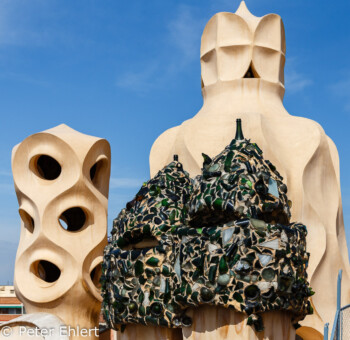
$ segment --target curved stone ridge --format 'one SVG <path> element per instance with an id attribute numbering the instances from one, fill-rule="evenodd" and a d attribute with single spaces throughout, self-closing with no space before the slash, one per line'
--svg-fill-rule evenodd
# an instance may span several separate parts
<path id="1" fill-rule="evenodd" d="M 249 315 L 248 324 L 254 325 L 257 331 L 264 329 L 259 313 L 274 310 L 291 311 L 295 324 L 313 311 L 308 297 L 314 294 L 308 284 L 306 272 L 309 256 L 306 250 L 306 227 L 299 223 L 289 223 L 290 213 L 286 187 L 281 176 L 270 162 L 263 159 L 262 152 L 257 145 L 237 134 L 235 139 L 213 161 L 205 154 L 202 176 L 197 176 L 194 183 L 175 156 L 173 161 L 145 184 L 114 222 L 111 242 L 105 249 L 102 279 L 103 311 L 108 326 L 116 330 L 119 324 L 135 323 L 173 327 L 191 326 L 191 320 L 185 313 L 187 308 L 207 304 L 233 308 Z"/>

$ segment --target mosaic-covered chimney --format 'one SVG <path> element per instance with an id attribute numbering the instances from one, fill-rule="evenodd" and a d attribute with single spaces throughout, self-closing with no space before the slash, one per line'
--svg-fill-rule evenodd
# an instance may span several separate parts
<path id="1" fill-rule="evenodd" d="M 257 144 L 243 137 L 241 120 L 237 119 L 236 138 L 219 154 L 212 159 L 203 153 L 204 162 L 201 174 L 192 180 L 177 157 L 140 188 L 134 199 L 126 205 L 114 222 L 111 242 L 105 250 L 102 279 L 103 313 L 108 326 L 115 329 L 125 328 L 124 336 L 136 326 L 182 328 L 184 338 L 207 338 L 208 334 L 204 330 L 207 324 L 199 321 L 201 313 L 215 324 L 215 330 L 220 328 L 208 307 L 213 306 L 223 312 L 228 309 L 235 311 L 228 316 L 233 325 L 244 322 L 240 329 L 231 326 L 230 336 L 235 338 L 258 339 L 262 330 L 267 338 L 294 339 L 296 325 L 308 314 L 313 314 L 309 298 L 313 293 L 308 283 L 306 271 L 310 255 L 306 251 L 306 227 L 300 223 L 290 223 L 290 202 L 287 197 L 287 187 L 274 165 L 263 157 L 263 153 Z"/>
<path id="2" fill-rule="evenodd" d="M 284 183 L 288 188 L 288 197 L 294 204 L 290 207 L 291 221 L 301 221 L 308 227 L 307 248 L 310 255 L 308 266 L 308 276 L 312 287 L 316 294 L 310 298 L 315 313 L 306 317 L 297 332 L 304 340 L 322 339 L 325 322 L 333 323 L 336 306 L 336 286 L 331 278 L 336 278 L 339 270 L 343 270 L 342 288 L 344 293 L 342 305 L 349 304 L 349 262 L 344 228 L 340 188 L 339 159 L 336 147 L 318 123 L 311 120 L 290 115 L 283 106 L 283 98 L 285 90 L 284 73 L 284 66 L 286 59 L 286 47 L 283 23 L 279 15 L 273 14 L 257 17 L 250 13 L 243 0 L 236 13 L 217 13 L 209 20 L 202 35 L 200 56 L 202 85 L 203 105 L 199 112 L 192 118 L 164 132 L 154 143 L 150 155 L 151 177 L 170 162 L 174 153 L 178 154 L 182 164 L 192 177 L 200 175 L 203 163 L 202 152 L 212 158 L 220 153 L 230 141 L 234 133 L 231 122 L 241 118 L 244 126 L 244 136 L 255 142 L 264 153 L 264 158 L 271 161 L 284 179 Z M 220 339 L 219 325 L 229 322 L 227 329 L 228 334 L 237 322 L 232 311 L 213 308 L 205 313 L 195 312 L 193 320 L 207 326 L 206 332 Z M 203 337 L 204 330 L 196 336 Z M 216 326 L 214 320 L 219 320 Z M 276 318 L 275 324 L 280 323 Z"/>

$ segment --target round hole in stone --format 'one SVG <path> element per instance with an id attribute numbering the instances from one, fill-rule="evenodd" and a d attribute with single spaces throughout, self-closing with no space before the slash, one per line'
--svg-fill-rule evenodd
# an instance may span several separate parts
<path id="1" fill-rule="evenodd" d="M 98 265 L 94 267 L 90 274 L 90 277 L 95 286 L 99 289 L 101 288 L 100 277 L 101 279 L 102 271 L 102 263 L 99 263 Z"/>
<path id="2" fill-rule="evenodd" d="M 24 209 L 19 209 L 19 212 L 20 216 L 25 228 L 31 233 L 33 233 L 35 225 L 34 220 Z"/>
<path id="3" fill-rule="evenodd" d="M 59 279 L 61 272 L 59 268 L 57 266 L 50 262 L 45 260 L 40 260 L 37 264 L 37 268 L 36 275 L 41 279 L 46 282 L 51 283 L 56 281 Z"/>
<path id="4" fill-rule="evenodd" d="M 61 166 L 55 159 L 50 156 L 46 155 L 41 155 L 37 157 L 36 162 L 36 166 L 37 174 L 42 178 L 48 180 L 53 180 L 59 177 L 59 176 L 61 172 Z"/>
<path id="5" fill-rule="evenodd" d="M 79 207 L 73 207 L 63 212 L 59 218 L 59 222 L 60 224 L 65 230 L 70 231 L 78 231 L 84 227 L 87 218 L 85 213 L 83 209 Z"/>
<path id="6" fill-rule="evenodd" d="M 90 177 L 91 181 L 95 181 L 94 180 L 96 173 L 97 167 L 97 163 L 96 163 L 91 167 L 90 172 Z"/>
<path id="7" fill-rule="evenodd" d="M 101 186 L 101 185 L 103 181 L 103 175 L 104 169 L 107 167 L 107 163 L 108 164 L 106 159 L 101 159 L 95 163 L 90 169 L 90 178 L 93 184 L 97 187 Z"/>

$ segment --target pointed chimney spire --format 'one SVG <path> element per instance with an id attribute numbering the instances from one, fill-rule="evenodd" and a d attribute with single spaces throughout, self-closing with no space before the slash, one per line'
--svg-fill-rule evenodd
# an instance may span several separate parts
<path id="1" fill-rule="evenodd" d="M 251 30 L 254 31 L 259 22 L 260 18 L 253 15 L 249 10 L 246 5 L 245 1 L 241 1 L 241 2 L 235 14 L 243 18 L 248 24 Z"/>
<path id="2" fill-rule="evenodd" d="M 254 15 L 249 11 L 245 2 L 246 1 L 241 1 L 241 2 L 235 14 L 236 14 L 243 17 L 246 16 L 250 16 Z"/>
<path id="3" fill-rule="evenodd" d="M 241 119 L 237 119 L 236 122 L 236 133 L 235 140 L 243 140 L 244 138 L 243 132 L 242 130 Z"/>

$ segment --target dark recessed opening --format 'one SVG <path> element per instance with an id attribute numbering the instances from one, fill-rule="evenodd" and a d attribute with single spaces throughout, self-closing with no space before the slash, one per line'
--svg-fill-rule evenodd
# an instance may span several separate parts
<path id="1" fill-rule="evenodd" d="M 25 210 L 21 209 L 19 209 L 19 212 L 20 216 L 25 228 L 31 233 L 33 233 L 35 224 L 34 225 L 34 220 Z"/>
<path id="2" fill-rule="evenodd" d="M 77 231 L 81 229 L 84 225 L 86 221 L 86 215 L 83 209 L 79 207 L 75 207 L 67 210 L 63 212 L 59 218 L 59 221 L 62 227 L 68 231 Z"/>
<path id="3" fill-rule="evenodd" d="M 131 248 L 134 249 L 138 249 L 153 248 L 160 245 L 159 241 L 154 237 L 149 237 L 151 236 L 143 238 L 143 239 L 131 244 Z M 131 241 L 133 242 L 133 240 Z"/>
<path id="4" fill-rule="evenodd" d="M 38 157 L 36 164 L 37 171 L 40 176 L 44 179 L 49 180 L 53 180 L 59 177 L 59 176 L 61 172 L 61 167 L 59 163 L 53 158 L 47 155 L 42 155 Z"/>
<path id="5" fill-rule="evenodd" d="M 277 209 L 272 212 L 264 212 L 260 214 L 258 214 L 258 219 L 260 219 L 266 222 L 267 223 L 277 224 L 288 225 L 289 223 L 289 218 L 287 214 L 281 209 Z"/>
<path id="6" fill-rule="evenodd" d="M 150 235 L 146 235 L 140 234 L 138 235 L 133 236 L 135 237 L 130 238 L 125 235 L 125 237 L 120 237 L 117 244 L 123 250 L 130 250 L 134 249 L 138 250 L 142 250 L 154 248 L 160 245 L 159 241 L 154 237 Z"/>
<path id="7" fill-rule="evenodd" d="M 97 168 L 97 163 L 96 163 L 91 167 L 90 172 L 90 177 L 91 181 L 93 181 L 95 177 Z"/>
<path id="8" fill-rule="evenodd" d="M 100 279 L 102 272 L 102 264 L 100 263 L 91 271 L 90 276 L 92 281 L 97 288 L 101 288 Z"/>
<path id="9" fill-rule="evenodd" d="M 102 159 L 98 161 L 90 168 L 90 178 L 94 185 L 98 187 L 102 184 L 103 180 L 103 170 L 107 164 L 107 163 L 106 159 Z"/>
<path id="10" fill-rule="evenodd" d="M 41 278 L 43 281 L 51 283 L 57 281 L 60 276 L 61 272 L 59 268 L 57 266 L 50 262 L 45 260 L 40 260 L 37 267 L 37 276 Z"/>
<path id="11" fill-rule="evenodd" d="M 245 75 L 244 74 L 244 78 L 260 78 L 258 74 L 254 68 L 252 64 L 251 63 Z"/>

